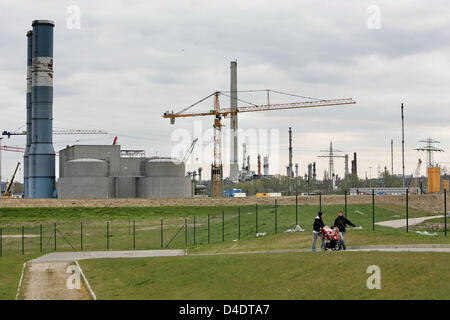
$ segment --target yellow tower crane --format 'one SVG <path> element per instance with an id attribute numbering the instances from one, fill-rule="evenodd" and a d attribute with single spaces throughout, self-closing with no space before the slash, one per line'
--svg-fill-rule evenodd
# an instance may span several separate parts
<path id="1" fill-rule="evenodd" d="M 222 95 L 229 96 L 223 92 L 217 91 L 178 112 L 167 111 L 163 114 L 163 118 L 169 118 L 171 124 L 174 124 L 176 118 L 207 116 L 214 116 L 213 129 L 214 127 L 214 160 L 212 166 L 212 176 L 213 190 L 212 195 L 215 197 L 220 197 L 223 195 L 222 174 L 223 176 L 221 154 L 222 153 L 221 138 L 222 118 L 241 113 L 261 111 L 275 111 L 291 109 L 308 108 L 344 105 L 353 104 L 357 103 L 351 98 L 327 100 L 317 99 L 313 101 L 294 102 L 288 103 L 270 104 L 269 92 L 281 93 L 282 94 L 305 98 L 309 97 L 298 96 L 268 89 L 264 90 L 252 90 L 255 91 L 267 91 L 267 104 L 258 105 L 242 106 L 235 109 L 220 107 L 219 96 Z M 214 108 L 208 112 L 186 113 L 185 112 L 196 105 L 206 100 L 211 97 L 214 97 Z"/>

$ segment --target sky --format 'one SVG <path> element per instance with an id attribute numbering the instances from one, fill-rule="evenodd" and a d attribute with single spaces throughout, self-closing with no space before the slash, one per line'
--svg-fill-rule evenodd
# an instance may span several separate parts
<path id="1" fill-rule="evenodd" d="M 450 10 L 445 0 L 420 1 L 416 0 L 380 1 L 346 0 L 268 1 L 188 1 L 124 1 L 2 0 L 0 27 L 0 130 L 17 131 L 25 130 L 26 58 L 26 33 L 35 19 L 54 20 L 54 128 L 107 130 L 108 135 L 54 135 L 55 151 L 74 144 L 111 144 L 116 135 L 123 149 L 144 149 L 148 156 L 169 156 L 186 149 L 194 138 L 200 138 L 185 169 L 209 168 L 213 159 L 211 140 L 213 117 L 179 118 L 173 126 L 161 115 L 167 110 L 179 111 L 213 92 L 230 90 L 230 62 L 237 60 L 238 90 L 269 89 L 322 99 L 353 98 L 357 104 L 329 107 L 239 114 L 239 127 L 246 135 L 255 132 L 275 133 L 278 137 L 275 154 L 270 157 L 270 174 L 285 173 L 288 160 L 288 127 L 293 129 L 293 163 L 298 163 L 301 176 L 306 172 L 308 163 L 316 162 L 319 179 L 328 167 L 327 159 L 319 157 L 331 142 L 341 155 L 358 153 L 358 176 L 376 177 L 379 168 L 390 167 L 390 144 L 394 144 L 394 173 L 401 174 L 401 130 L 400 103 L 405 105 L 405 174 L 413 173 L 419 158 L 425 161 L 425 154 L 413 150 L 424 144 L 418 141 L 430 137 L 442 142 L 437 146 L 447 151 L 434 157 L 443 168 L 449 165 L 450 130 L 448 124 L 450 116 Z M 24 156 L 20 153 L 2 152 L 2 180 L 7 179 Z M 239 106 L 265 103 L 265 92 L 238 94 Z M 257 153 L 265 155 L 268 151 L 249 141 L 252 170 L 256 170 Z M 298 97 L 272 94 L 271 103 L 305 101 Z M 228 133 L 229 119 L 224 119 L 223 154 L 229 160 Z M 1 140 L 4 145 L 25 146 L 25 136 Z M 190 110 L 199 112 L 212 110 L 214 101 L 210 99 Z M 344 159 L 335 160 L 336 174 L 344 176 Z M 229 107 L 229 98 L 221 96 L 221 107 Z M 224 159 L 224 174 L 228 175 L 229 167 Z M 242 151 L 240 146 L 238 161 L 242 166 Z"/>

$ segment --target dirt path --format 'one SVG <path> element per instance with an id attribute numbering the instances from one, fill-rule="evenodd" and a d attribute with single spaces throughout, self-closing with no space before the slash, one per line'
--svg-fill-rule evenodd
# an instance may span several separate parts
<path id="1" fill-rule="evenodd" d="M 66 273 L 67 267 L 74 263 L 70 262 L 40 262 L 38 263 L 28 263 L 24 279 L 22 297 L 25 300 L 89 300 L 90 296 L 83 283 L 81 281 L 81 287 L 79 290 L 75 289 L 67 289 L 66 282 L 70 274 Z"/>
<path id="2" fill-rule="evenodd" d="M 387 227 L 398 228 L 406 227 L 406 219 L 398 219 L 396 220 L 392 220 L 375 223 L 377 225 L 383 226 Z M 425 217 L 413 218 L 408 219 L 408 225 L 410 226 L 419 224 L 427 220 L 439 218 L 443 218 L 443 214 L 439 216 L 429 216 Z"/>

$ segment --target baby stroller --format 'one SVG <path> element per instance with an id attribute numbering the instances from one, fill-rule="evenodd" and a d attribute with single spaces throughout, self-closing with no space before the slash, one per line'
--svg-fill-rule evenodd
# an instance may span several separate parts
<path id="1" fill-rule="evenodd" d="M 340 234 L 339 229 L 335 226 L 332 230 L 329 226 L 325 226 L 322 230 L 322 236 L 325 241 L 325 250 L 330 249 L 334 251 L 336 251 L 341 250 L 342 246 L 341 245 Z"/>

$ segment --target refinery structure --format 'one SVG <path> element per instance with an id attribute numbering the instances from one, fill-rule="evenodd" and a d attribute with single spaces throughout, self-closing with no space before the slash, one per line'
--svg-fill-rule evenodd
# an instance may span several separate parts
<path id="1" fill-rule="evenodd" d="M 178 112 L 171 110 L 163 113 L 163 118 L 169 119 L 171 124 L 194 117 L 210 117 L 214 132 L 214 148 L 211 157 L 211 167 L 206 170 L 200 168 L 192 172 L 186 172 L 185 163 L 193 151 L 197 139 L 193 141 L 185 156 L 180 159 L 165 157 L 148 157 L 143 150 L 124 150 L 115 142 L 111 145 L 72 145 L 55 152 L 53 145 L 53 134 L 57 133 L 53 127 L 53 36 L 54 22 L 47 20 L 34 20 L 31 29 L 27 34 L 27 60 L 26 131 L 18 134 L 4 131 L 3 135 L 26 134 L 26 145 L 22 149 L 2 146 L 0 137 L 0 150 L 23 152 L 23 197 L 30 198 L 185 198 L 197 195 L 219 197 L 227 195 L 234 184 L 274 178 L 269 169 L 270 159 L 269 154 L 258 154 L 256 159 L 250 159 L 249 144 L 242 143 L 242 162 L 240 167 L 238 149 L 238 114 L 267 111 L 284 112 L 295 109 L 350 105 L 356 102 L 350 98 L 329 100 L 312 98 L 299 102 L 272 103 L 272 95 L 277 94 L 307 98 L 268 89 L 260 90 L 267 97 L 264 104 L 246 104 L 238 95 L 237 60 L 230 63 L 230 91 L 216 91 L 199 101 L 212 101 L 213 109 L 200 111 L 191 111 L 198 103 L 192 104 Z M 285 177 L 289 180 L 288 194 L 298 194 L 300 184 L 303 192 L 311 193 L 320 191 L 328 193 L 339 192 L 339 184 L 344 182 L 349 190 L 353 179 L 358 177 L 357 153 L 353 152 L 350 166 L 348 154 L 334 148 L 332 143 L 316 157 L 327 158 L 329 166 L 324 170 L 323 180 L 319 177 L 315 160 L 305 165 L 294 161 L 293 127 L 288 127 L 288 160 Z M 430 185 L 429 193 L 441 191 L 441 172 L 432 159 L 433 152 L 444 152 L 432 145 L 438 142 L 430 138 L 424 141 L 427 145 L 416 150 L 427 152 L 427 185 Z M 424 179 L 420 175 L 420 158 L 416 172 L 409 177 L 402 175 L 403 185 L 394 191 L 401 194 L 408 188 L 424 193 Z M 229 117 L 230 139 L 230 163 L 223 163 L 222 128 Z M 335 171 L 335 161 L 344 162 L 344 176 L 339 176 Z M 20 162 L 9 184 L 2 184 L 2 191 L 8 196 Z M 366 192 L 371 189 L 372 185 L 352 189 L 352 193 Z M 55 156 L 59 156 L 59 180 L 56 179 Z M 393 148 L 391 139 L 391 174 L 393 175 Z M 78 130 L 77 133 L 105 133 L 100 131 Z M 229 177 L 224 177 L 223 166 L 229 166 Z M 302 166 L 308 169 L 306 173 L 299 172 Z M 229 107 L 222 106 L 225 100 L 229 100 Z M 382 187 L 385 193 L 394 192 Z M 378 179 L 383 175 L 379 169 Z"/>

